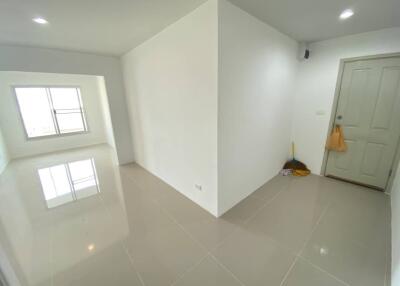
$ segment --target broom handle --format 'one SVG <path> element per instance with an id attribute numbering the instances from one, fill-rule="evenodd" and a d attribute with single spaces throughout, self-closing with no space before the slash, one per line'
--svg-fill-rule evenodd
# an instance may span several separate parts
<path id="1" fill-rule="evenodd" d="M 292 143 L 292 155 L 293 161 L 295 158 L 295 146 L 293 141 Z"/>

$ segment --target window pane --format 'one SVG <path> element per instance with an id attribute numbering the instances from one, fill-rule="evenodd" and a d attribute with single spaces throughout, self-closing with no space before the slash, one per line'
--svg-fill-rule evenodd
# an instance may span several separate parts
<path id="1" fill-rule="evenodd" d="M 78 191 L 76 191 L 76 198 L 77 200 L 89 197 L 97 194 L 98 192 L 97 186 L 95 185 L 93 186 L 87 186 L 83 188 L 82 188 Z M 77 187 L 77 185 L 74 186 Z"/>
<path id="2" fill-rule="evenodd" d="M 65 165 L 59 165 L 51 167 L 38 170 L 40 179 L 42 186 L 43 191 L 47 205 L 50 208 L 56 207 L 74 200 L 69 179 L 67 173 Z"/>
<path id="3" fill-rule="evenodd" d="M 74 183 L 74 187 L 76 192 L 80 191 L 91 187 L 95 187 L 96 186 L 96 182 L 93 176 L 92 178 L 88 178 L 88 179 L 77 182 Z M 97 188 L 95 188 L 96 193 L 97 192 Z"/>
<path id="4" fill-rule="evenodd" d="M 52 135 L 56 134 L 55 126 L 53 121 L 52 112 L 49 105 L 47 94 L 45 88 L 16 88 L 15 90 L 21 113 L 25 127 L 28 137 L 34 137 Z"/>
<path id="5" fill-rule="evenodd" d="M 70 163 L 68 164 L 70 171 L 72 181 L 75 191 L 76 198 L 79 199 L 91 196 L 98 193 L 98 189 L 97 184 L 96 177 L 94 169 L 94 163 L 91 158 L 87 160 L 84 160 Z"/>
<path id="6" fill-rule="evenodd" d="M 71 193 L 70 183 L 69 182 L 66 170 L 65 165 L 60 165 L 49 168 L 52 175 L 54 182 L 57 195 L 58 196 L 59 196 Z"/>
<path id="7" fill-rule="evenodd" d="M 78 113 L 58 113 L 57 112 L 56 117 L 61 135 L 62 134 L 85 131 L 85 127 L 83 122 L 81 113 L 80 112 Z"/>
<path id="8" fill-rule="evenodd" d="M 54 183 L 53 182 L 49 168 L 44 168 L 46 169 L 40 169 L 39 172 L 38 170 L 40 179 L 42 186 L 43 191 L 46 201 L 47 201 L 56 197 L 58 197 L 57 196 Z"/>
<path id="9" fill-rule="evenodd" d="M 50 88 L 50 93 L 52 98 L 54 109 L 58 110 L 59 109 L 63 110 L 64 109 L 68 110 L 69 109 L 77 109 L 79 110 L 81 106 L 80 107 L 79 95 L 77 89 L 78 88 Z"/>
<path id="10" fill-rule="evenodd" d="M 94 177 L 94 172 L 91 158 L 86 160 L 79 161 L 73 162 L 68 164 L 70 169 L 71 177 L 72 181 L 76 181 L 90 177 Z"/>

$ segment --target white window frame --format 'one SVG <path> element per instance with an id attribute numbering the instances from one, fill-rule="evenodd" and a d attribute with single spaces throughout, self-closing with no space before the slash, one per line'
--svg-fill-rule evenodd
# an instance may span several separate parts
<path id="1" fill-rule="evenodd" d="M 54 137 L 59 137 L 75 135 L 89 133 L 89 127 L 87 122 L 85 110 L 83 105 L 80 86 L 71 86 L 49 85 L 13 85 L 12 88 L 17 105 L 20 118 L 23 129 L 25 134 L 26 140 L 33 140 L 49 138 Z M 18 99 L 16 89 L 20 88 L 42 88 L 46 89 L 47 98 L 49 103 L 49 109 L 51 113 L 56 134 L 47 135 L 31 137 L 28 134 L 24 121 L 22 113 Z M 53 105 L 50 90 L 52 88 L 73 88 L 77 90 L 80 108 L 80 112 L 82 120 L 84 126 L 84 130 L 75 132 L 65 133 L 60 133 L 56 115 L 56 110 Z"/>

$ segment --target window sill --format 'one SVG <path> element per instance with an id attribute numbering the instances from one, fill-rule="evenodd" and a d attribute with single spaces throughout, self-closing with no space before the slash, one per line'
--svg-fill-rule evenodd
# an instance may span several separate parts
<path id="1" fill-rule="evenodd" d="M 48 135 L 33 137 L 26 137 L 26 140 L 29 141 L 33 141 L 45 139 L 50 139 L 62 137 L 67 137 L 77 135 L 81 135 L 88 134 L 91 132 L 87 131 L 78 131 L 80 132 L 75 132 L 60 134 Z"/>

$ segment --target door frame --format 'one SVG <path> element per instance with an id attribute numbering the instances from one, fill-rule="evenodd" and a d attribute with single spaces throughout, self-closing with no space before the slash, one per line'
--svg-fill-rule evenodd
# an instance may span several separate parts
<path id="1" fill-rule="evenodd" d="M 381 54 L 365 56 L 348 58 L 344 58 L 340 59 L 339 68 L 336 84 L 334 96 L 334 100 L 332 106 L 331 113 L 328 130 L 326 138 L 330 135 L 334 127 L 340 94 L 345 64 L 351 62 L 366 60 L 387 58 L 391 58 L 400 57 L 400 52 L 394 53 Z M 398 170 L 400 159 L 400 138 L 399 138 L 394 159 L 392 163 L 392 171 L 391 175 L 388 179 L 386 185 L 384 189 L 385 193 L 390 194 L 391 190 L 395 176 Z M 329 150 L 325 149 L 320 173 L 322 176 L 326 176 L 326 172 Z"/>

